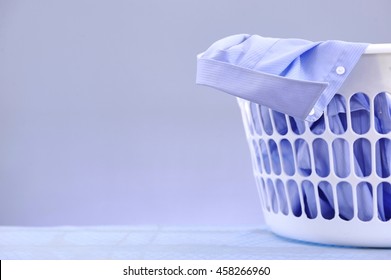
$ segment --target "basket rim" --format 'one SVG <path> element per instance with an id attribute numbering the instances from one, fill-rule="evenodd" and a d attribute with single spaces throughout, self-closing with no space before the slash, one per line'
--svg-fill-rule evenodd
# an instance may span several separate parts
<path id="1" fill-rule="evenodd" d="M 391 43 L 385 43 L 383 44 L 370 44 L 366 49 L 364 52 L 364 54 L 374 54 L 387 53 L 391 53 Z"/>

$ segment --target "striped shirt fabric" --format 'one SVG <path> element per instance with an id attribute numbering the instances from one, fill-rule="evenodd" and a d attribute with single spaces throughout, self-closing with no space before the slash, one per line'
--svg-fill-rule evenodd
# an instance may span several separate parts
<path id="1" fill-rule="evenodd" d="M 240 34 L 224 38 L 214 43 L 204 52 L 197 56 L 197 74 L 196 83 L 212 87 L 233 95 L 268 107 L 272 109 L 299 119 L 313 122 L 320 118 L 330 101 L 341 86 L 364 52 L 369 44 L 363 43 L 354 43 L 334 40 L 319 42 L 313 42 L 301 39 L 283 39 L 262 37 L 257 35 Z"/>

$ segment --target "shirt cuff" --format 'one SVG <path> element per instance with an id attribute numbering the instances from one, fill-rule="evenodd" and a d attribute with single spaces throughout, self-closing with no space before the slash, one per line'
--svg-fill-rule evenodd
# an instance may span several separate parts
<path id="1" fill-rule="evenodd" d="M 317 82 L 293 79 L 267 73 L 256 71 L 216 60 L 203 58 L 201 53 L 197 60 L 197 74 L 196 83 L 202 85 L 210 86 L 230 94 L 250 101 L 256 103 L 261 104 L 280 112 L 302 120 L 309 120 L 314 118 L 314 106 L 330 83 L 324 82 Z"/>

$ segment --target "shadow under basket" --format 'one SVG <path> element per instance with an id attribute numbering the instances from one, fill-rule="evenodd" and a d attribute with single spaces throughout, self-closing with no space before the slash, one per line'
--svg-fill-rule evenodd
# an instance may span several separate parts
<path id="1" fill-rule="evenodd" d="M 311 242 L 336 245 L 370 247 L 391 247 L 391 52 L 391 44 L 371 45 L 353 70 L 320 119 L 313 123 L 304 122 L 257 104 L 238 98 L 253 163 L 253 169 L 266 223 L 274 233 L 286 237 Z"/>

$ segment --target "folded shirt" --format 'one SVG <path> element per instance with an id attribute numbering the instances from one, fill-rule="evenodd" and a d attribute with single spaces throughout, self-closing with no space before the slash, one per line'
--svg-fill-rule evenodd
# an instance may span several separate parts
<path id="1" fill-rule="evenodd" d="M 364 52 L 368 44 L 364 43 L 354 43 L 339 41 L 312 42 L 300 39 L 283 39 L 262 37 L 257 35 L 240 34 L 227 37 L 214 43 L 205 52 L 197 55 L 197 84 L 207 85 L 244 99 L 266 106 L 277 111 L 299 119 L 313 122 L 320 118 L 329 102 L 341 86 Z"/>

